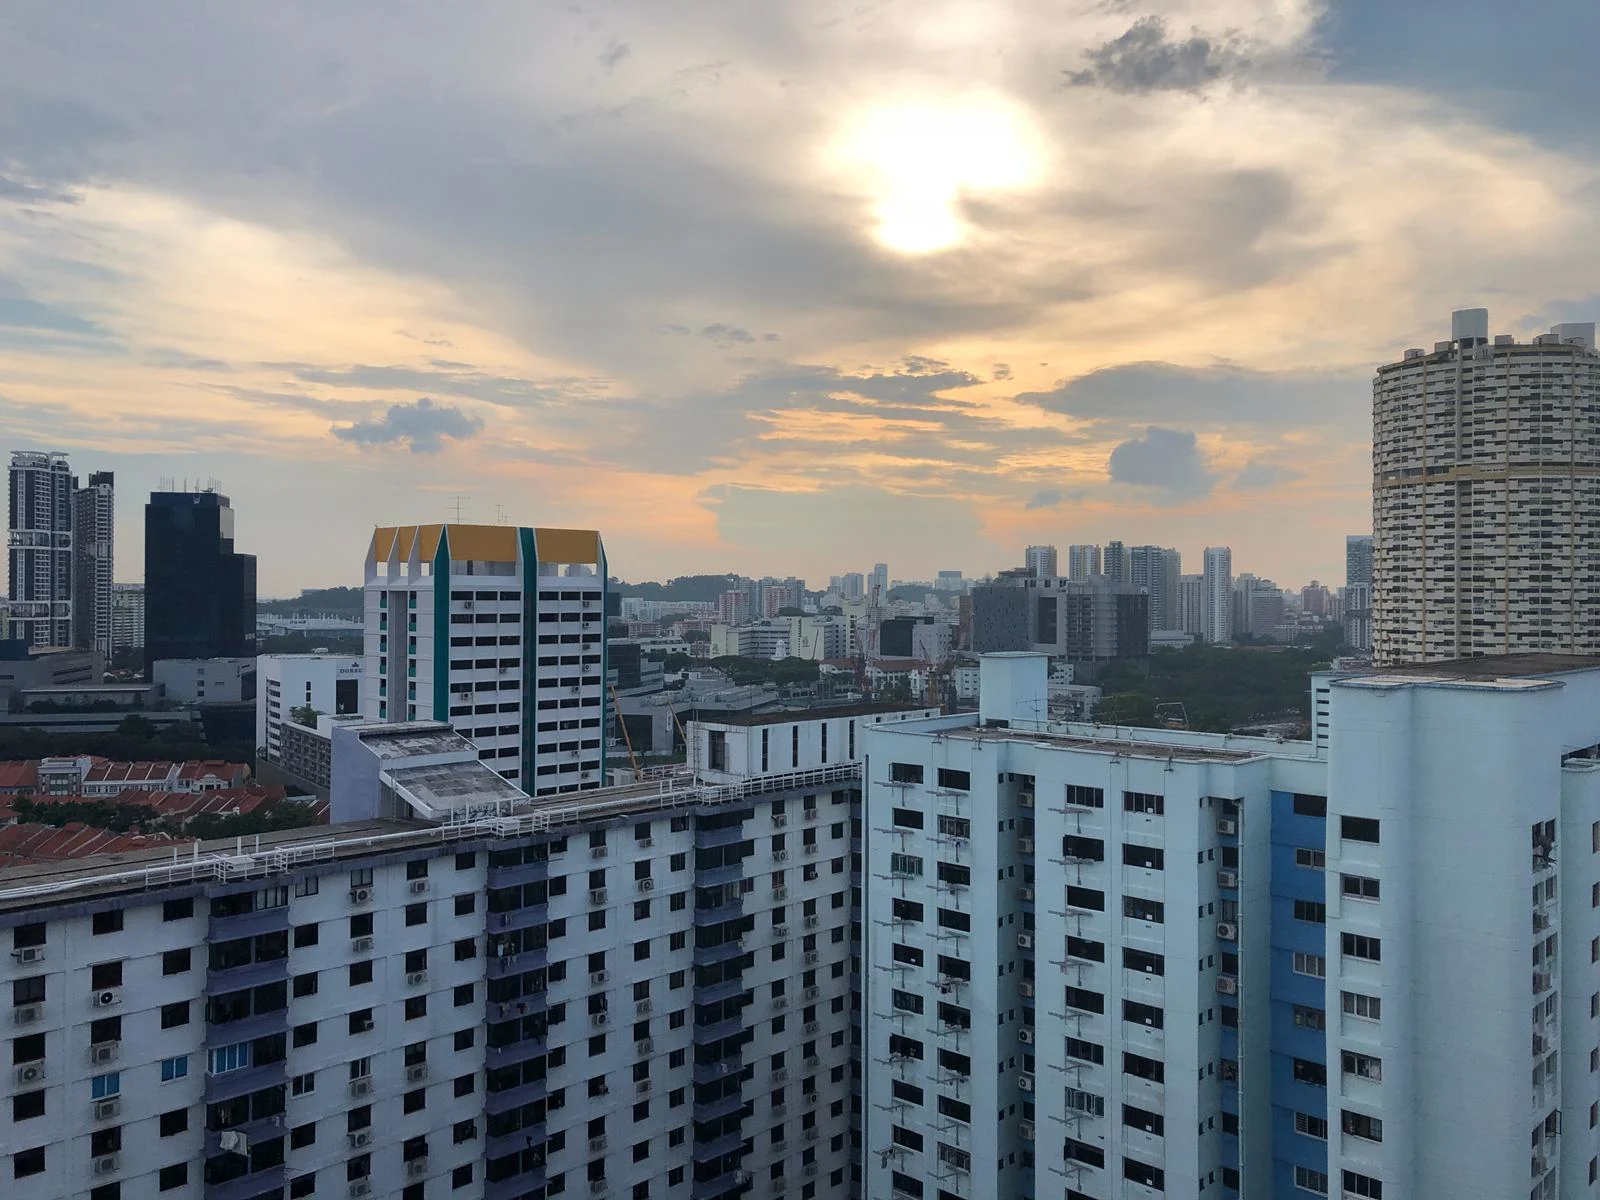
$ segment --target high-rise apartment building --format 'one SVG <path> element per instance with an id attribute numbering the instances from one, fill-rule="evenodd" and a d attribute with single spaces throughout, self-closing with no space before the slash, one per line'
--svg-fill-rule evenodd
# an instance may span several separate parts
<path id="1" fill-rule="evenodd" d="M 1468 309 L 1453 314 L 1451 338 L 1379 368 L 1373 387 L 1374 446 L 1373 653 L 1379 663 L 1407 663 L 1511 652 L 1600 653 L 1600 623 L 1592 618 L 1600 598 L 1600 361 L 1593 323 L 1560 325 L 1524 344 L 1505 334 L 1490 339 L 1487 309 Z"/>
<path id="2" fill-rule="evenodd" d="M 1600 1131 L 1589 1123 L 1600 1029 L 1591 956 L 1600 932 L 1594 815 L 1600 803 L 1600 673 L 1586 658 L 1493 658 L 1318 681 L 1319 741 L 1311 743 L 1088 725 L 1046 725 L 1044 659 L 1012 655 L 984 658 L 979 712 L 868 730 L 863 862 L 865 1195 L 926 1200 L 990 1196 L 1413 1197 L 1566 1199 L 1596 1195 Z"/>
<path id="3" fill-rule="evenodd" d="M 111 471 L 92 472 L 85 486 L 75 488 L 73 496 L 73 602 L 74 646 L 98 652 L 108 663 L 113 651 L 114 507 L 114 476 Z"/>
<path id="4" fill-rule="evenodd" d="M 1052 545 L 1033 545 L 1025 548 L 1025 568 L 1036 578 L 1053 578 L 1058 576 L 1056 547 Z"/>
<path id="5" fill-rule="evenodd" d="M 1136 546 L 1128 549 L 1129 583 L 1144 590 L 1149 597 L 1149 627 L 1152 631 L 1179 629 L 1179 581 L 1181 574 L 1181 556 L 1178 550 L 1151 546 Z"/>
<path id="6" fill-rule="evenodd" d="M 1202 636 L 1205 641 L 1216 643 L 1231 642 L 1232 631 L 1233 594 L 1231 560 L 1231 549 L 1224 547 L 1206 547 L 1203 558 L 1202 618 Z"/>
<path id="7" fill-rule="evenodd" d="M 73 548 L 74 482 L 66 455 L 57 453 L 19 451 L 12 454 L 9 472 L 9 637 L 26 641 L 29 645 L 67 647 L 74 644 L 72 601 L 74 564 Z"/>
<path id="8" fill-rule="evenodd" d="M 1198 636 L 1204 635 L 1204 577 L 1200 574 L 1182 574 L 1179 580 L 1178 624 L 1177 628 L 1183 632 Z"/>
<path id="9" fill-rule="evenodd" d="M 875 564 L 870 577 L 871 596 L 881 603 L 887 601 L 890 585 L 889 568 L 887 564 L 882 562 Z"/>
<path id="10" fill-rule="evenodd" d="M 359 716 L 362 712 L 361 687 L 365 666 L 363 658 L 345 655 L 306 653 L 260 655 L 256 660 L 256 726 L 255 745 L 261 757 L 276 763 L 283 758 L 283 728 L 298 709 L 315 709 L 321 717 Z"/>
<path id="11" fill-rule="evenodd" d="M 1143 658 L 1149 653 L 1148 595 L 1129 584 L 1115 585 L 1101 575 L 1081 584 L 1058 578 L 1039 580 L 1021 573 L 994 583 L 975 587 L 971 593 L 970 648 L 980 653 L 1027 650 L 1084 663 L 1123 658 Z"/>
<path id="12" fill-rule="evenodd" d="M 153 678 L 152 665 L 157 660 L 251 656 L 255 646 L 256 557 L 235 551 L 234 513 L 227 497 L 213 490 L 186 492 L 153 492 L 145 508 L 144 650 L 146 678 Z"/>
<path id="13" fill-rule="evenodd" d="M 1373 567 L 1373 535 L 1348 535 L 1346 539 L 1346 584 L 1371 583 Z"/>
<path id="14" fill-rule="evenodd" d="M 605 785 L 609 700 L 606 692 L 607 576 L 604 548 L 597 531 L 456 524 L 378 528 L 370 542 L 365 565 L 365 669 L 361 696 L 365 716 L 377 721 L 446 720 L 477 746 L 481 760 L 534 796 L 594 789 Z"/>
<path id="15" fill-rule="evenodd" d="M 866 589 L 866 576 L 859 572 L 848 572 L 841 577 L 842 589 L 841 595 L 844 600 L 859 599 L 865 595 Z"/>
<path id="16" fill-rule="evenodd" d="M 112 640 L 113 653 L 123 650 L 141 650 L 144 644 L 144 584 L 113 583 L 111 599 Z"/>
<path id="17" fill-rule="evenodd" d="M 692 741 L 710 782 L 683 778 L 538 802 L 494 774 L 459 736 L 438 722 L 342 728 L 335 733 L 334 816 L 360 820 L 186 848 L 0 872 L 1 981 L 9 1049 L 0 1118 L 6 1200 L 113 1197 L 509 1200 L 549 1196 L 683 1200 L 743 1195 L 841 1200 L 853 1192 L 855 939 L 851 842 L 859 801 L 859 738 L 870 721 L 920 715 L 880 709 L 822 720 L 773 719 L 696 728 Z"/>
<path id="18" fill-rule="evenodd" d="M 1068 546 L 1068 578 L 1075 582 L 1085 582 L 1090 576 L 1102 574 L 1102 555 L 1100 546 L 1080 544 Z"/>
<path id="19" fill-rule="evenodd" d="M 1104 546 L 1102 556 L 1102 572 L 1110 582 L 1121 584 L 1130 583 L 1132 579 L 1132 558 L 1130 549 L 1120 541 L 1111 541 Z"/>

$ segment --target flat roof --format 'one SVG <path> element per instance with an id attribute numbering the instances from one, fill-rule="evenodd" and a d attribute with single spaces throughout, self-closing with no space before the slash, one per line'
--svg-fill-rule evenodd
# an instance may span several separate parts
<path id="1" fill-rule="evenodd" d="M 1180 760 L 1237 762 L 1259 758 L 1270 751 L 1261 748 L 1236 749 L 1199 745 L 1179 741 L 1135 740 L 1131 738 L 1103 737 L 1042 729 L 1028 729 L 1008 727 L 963 726 L 958 728 L 936 731 L 932 736 L 977 740 L 1001 740 L 1048 743 L 1053 746 L 1134 757 Z"/>
<path id="2" fill-rule="evenodd" d="M 380 759 L 407 758 L 444 753 L 471 752 L 476 760 L 476 753 L 472 743 L 448 724 L 441 722 L 418 722 L 414 723 L 368 724 L 355 727 L 354 731 L 361 741 Z"/>
<path id="3" fill-rule="evenodd" d="M 1371 673 L 1387 676 L 1418 677 L 1439 677 L 1457 680 L 1526 678 L 1600 669 L 1600 656 L 1573 655 L 1549 653 L 1521 653 L 1501 655 L 1490 655 L 1443 661 L 1377 667 Z"/>
<path id="4" fill-rule="evenodd" d="M 919 705 L 896 702 L 877 702 L 841 706 L 778 710 L 760 713 L 730 713 L 700 720 L 701 725 L 759 726 L 795 721 L 846 718 L 901 712 L 914 713 L 937 711 L 937 705 Z"/>

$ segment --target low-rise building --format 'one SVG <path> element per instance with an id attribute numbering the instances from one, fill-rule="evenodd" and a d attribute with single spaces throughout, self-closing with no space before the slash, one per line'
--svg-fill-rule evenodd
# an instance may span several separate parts
<path id="1" fill-rule="evenodd" d="M 151 667 L 151 681 L 161 686 L 167 699 L 181 703 L 237 703 L 256 699 L 257 684 L 257 659 L 252 656 L 175 659 L 156 660 Z"/>

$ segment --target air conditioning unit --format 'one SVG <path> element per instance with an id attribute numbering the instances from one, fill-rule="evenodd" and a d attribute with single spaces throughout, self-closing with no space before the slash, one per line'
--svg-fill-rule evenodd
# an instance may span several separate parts
<path id="1" fill-rule="evenodd" d="M 1035 807 L 1035 794 L 1031 792 L 1019 792 L 1019 807 L 1030 809 Z"/>
<path id="2" fill-rule="evenodd" d="M 368 1147 L 372 1140 L 372 1133 L 371 1128 L 353 1131 L 348 1134 L 348 1140 L 351 1147 L 358 1149 Z"/>
<path id="3" fill-rule="evenodd" d="M 370 903 L 372 898 L 372 887 L 355 887 L 350 890 L 350 899 L 352 904 L 363 905 Z"/>
<path id="4" fill-rule="evenodd" d="M 635 1048 L 636 1054 L 641 1055 L 650 1055 L 653 1051 L 653 1040 L 647 1038 L 636 1041 Z"/>
<path id="5" fill-rule="evenodd" d="M 1238 982 L 1235 976 L 1224 974 L 1219 974 L 1216 981 L 1216 988 L 1219 993 L 1225 995 L 1238 995 Z"/>
<path id="6" fill-rule="evenodd" d="M 817 986 L 811 986 L 803 989 L 803 998 L 807 1001 L 812 1001 L 817 999 L 820 995 L 820 988 Z"/>
<path id="7" fill-rule="evenodd" d="M 353 953 L 359 954 L 370 953 L 374 945 L 374 939 L 370 936 L 365 936 L 352 939 L 351 948 Z"/>
<path id="8" fill-rule="evenodd" d="M 1217 923 L 1217 935 L 1221 940 L 1236 941 L 1238 936 L 1238 929 L 1236 923 L 1224 921 Z"/>
<path id="9" fill-rule="evenodd" d="M 602 986 L 609 983 L 609 972 L 605 970 L 591 972 L 591 984 L 595 986 Z"/>
<path id="10" fill-rule="evenodd" d="M 781 1011 L 787 1009 L 788 1005 L 788 1001 L 787 997 L 781 996 L 773 998 L 772 1005 L 772 1011 Z"/>
<path id="11" fill-rule="evenodd" d="M 820 1023 L 816 1021 L 809 1021 L 804 1024 L 803 1032 L 807 1035 L 814 1035 L 820 1031 Z"/>
<path id="12" fill-rule="evenodd" d="M 1035 1032 L 1032 1028 L 1024 1027 L 1019 1030 L 1019 1041 L 1024 1044 L 1031 1045 L 1035 1043 Z"/>
<path id="13" fill-rule="evenodd" d="M 114 1119 L 120 1115 L 120 1098 L 113 1097 L 94 1101 L 92 1107 L 92 1113 L 94 1121 L 102 1121 Z"/>
<path id="14" fill-rule="evenodd" d="M 588 1149 L 591 1154 L 603 1153 L 607 1149 L 608 1141 L 606 1137 L 601 1136 L 589 1139 Z"/>
<path id="15" fill-rule="evenodd" d="M 643 1096 L 649 1094 L 651 1090 L 651 1082 L 648 1078 L 636 1082 L 636 1094 Z"/>
<path id="16" fill-rule="evenodd" d="M 369 1178 L 363 1178 L 350 1181 L 348 1188 L 348 1196 L 353 1200 L 360 1200 L 370 1195 L 371 1186 Z"/>
<path id="17" fill-rule="evenodd" d="M 1019 948 L 1031 950 L 1034 944 L 1032 933 L 1020 932 L 1016 936 L 1016 943 Z"/>
<path id="18" fill-rule="evenodd" d="M 1033 1075 L 1026 1073 L 1019 1074 L 1018 1085 L 1020 1090 L 1026 1092 L 1033 1092 L 1035 1088 L 1035 1080 Z"/>
<path id="19" fill-rule="evenodd" d="M 1238 832 L 1238 821 L 1234 818 L 1225 817 L 1217 819 L 1217 831 L 1219 835 L 1231 837 L 1237 836 Z"/>
<path id="20" fill-rule="evenodd" d="M 350 1081 L 349 1090 L 350 1096 L 358 1098 L 368 1096 L 372 1090 L 372 1085 L 370 1077 L 360 1077 Z"/>
<path id="21" fill-rule="evenodd" d="M 603 1196 L 607 1194 L 609 1190 L 609 1183 L 606 1179 L 590 1180 L 590 1192 L 592 1196 Z"/>
<path id="22" fill-rule="evenodd" d="M 649 1015 L 653 1010 L 653 1004 L 651 1000 L 647 999 L 636 1001 L 635 1008 L 636 1014 L 641 1015 Z"/>
<path id="23" fill-rule="evenodd" d="M 1033 886 L 1029 885 L 1023 885 L 1018 888 L 1019 894 L 1019 898 L 1025 902 L 1031 902 L 1035 900 L 1035 890 Z"/>
<path id="24" fill-rule="evenodd" d="M 607 890 L 603 888 L 590 889 L 589 896 L 590 903 L 596 905 L 602 905 L 606 903 L 607 899 Z"/>
<path id="25" fill-rule="evenodd" d="M 808 821 L 814 821 L 818 819 L 818 810 L 815 808 L 808 808 L 804 810 L 804 819 Z"/>
<path id="26" fill-rule="evenodd" d="M 771 1106 L 770 1111 L 770 1118 L 776 1120 L 781 1119 L 786 1115 L 787 1107 L 785 1103 L 776 1103 Z"/>
<path id="27" fill-rule="evenodd" d="M 604 1012 L 591 1013 L 591 1025 L 596 1028 L 602 1028 L 606 1026 L 608 1022 L 608 1015 Z"/>
<path id="28" fill-rule="evenodd" d="M 819 1131 L 815 1126 L 804 1129 L 803 1136 L 803 1140 L 809 1142 L 814 1142 L 818 1140 L 819 1135 Z"/>
<path id="29" fill-rule="evenodd" d="M 654 890 L 655 886 L 655 881 L 650 876 L 642 879 L 638 880 L 638 890 L 641 892 L 650 892 Z"/>
<path id="30" fill-rule="evenodd" d="M 803 1171 L 803 1175 L 807 1177 L 814 1177 L 818 1172 L 818 1164 L 814 1162 L 809 1162 L 804 1165 Z"/>
<path id="31" fill-rule="evenodd" d="M 1020 1122 L 1019 1129 L 1020 1134 L 1023 1140 L 1031 1142 L 1035 1140 L 1036 1132 L 1034 1123 L 1032 1121 L 1024 1120 Z"/>
<path id="32" fill-rule="evenodd" d="M 608 857 L 608 847 L 603 845 L 601 846 L 595 846 L 591 847 L 591 857 L 594 859 L 603 859 Z"/>
<path id="33" fill-rule="evenodd" d="M 1035 851 L 1035 846 L 1034 839 L 1030 837 L 1019 837 L 1017 843 L 1019 852 L 1025 854 L 1033 854 Z"/>
<path id="34" fill-rule="evenodd" d="M 772 820 L 773 827 L 780 828 L 787 826 L 787 818 L 785 814 L 778 813 L 773 815 Z"/>
<path id="35" fill-rule="evenodd" d="M 787 1068 L 783 1067 L 773 1068 L 771 1075 L 772 1083 L 779 1084 L 783 1083 L 788 1079 L 789 1073 Z"/>
<path id="36" fill-rule="evenodd" d="M 820 1057 L 816 1055 L 809 1055 L 804 1060 L 804 1067 L 808 1070 L 816 1070 L 820 1065 Z"/>
<path id="37" fill-rule="evenodd" d="M 819 927 L 820 922 L 820 918 L 814 915 L 804 917 L 803 924 L 804 928 L 808 929 L 815 929 Z"/>
<path id="38" fill-rule="evenodd" d="M 1238 887 L 1238 874 L 1236 870 L 1226 869 L 1219 869 L 1218 874 L 1218 885 L 1224 888 L 1234 889 Z"/>
<path id="39" fill-rule="evenodd" d="M 815 966 L 820 960 L 820 954 L 816 951 L 808 951 L 804 953 L 803 960 L 804 966 Z"/>
<path id="40" fill-rule="evenodd" d="M 93 1006 L 98 1007 L 109 1007 L 119 1005 L 122 997 L 121 988 L 107 988 L 95 992 L 93 996 Z"/>
<path id="41" fill-rule="evenodd" d="M 406 1163 L 406 1173 L 409 1178 L 418 1178 L 426 1175 L 429 1167 L 429 1158 L 425 1155 L 410 1159 Z"/>
<path id="42" fill-rule="evenodd" d="M 33 964 L 43 961 L 45 956 L 44 948 L 35 946 L 17 949 L 12 952 L 13 959 L 20 964 Z"/>
<path id="43" fill-rule="evenodd" d="M 430 888 L 427 879 L 414 879 L 409 882 L 409 890 L 411 894 L 416 895 L 426 894 Z"/>
<path id="44" fill-rule="evenodd" d="M 426 1064 L 416 1064 L 406 1068 L 405 1076 L 407 1081 L 411 1083 L 420 1082 L 426 1079 L 428 1073 Z"/>
<path id="45" fill-rule="evenodd" d="M 118 1044 L 112 1042 L 91 1045 L 90 1050 L 91 1062 L 96 1065 L 108 1064 L 116 1060 L 118 1056 Z"/>
<path id="46" fill-rule="evenodd" d="M 653 847 L 653 837 L 647 837 L 636 840 L 636 847 L 642 849 L 649 849 Z"/>
<path id="47" fill-rule="evenodd" d="M 410 971 L 406 977 L 407 986 L 415 986 L 420 985 L 426 982 L 428 977 L 426 970 Z"/>
<path id="48" fill-rule="evenodd" d="M 802 848 L 805 855 L 810 856 L 816 856 L 819 852 L 820 848 L 817 843 L 804 844 Z"/>
<path id="49" fill-rule="evenodd" d="M 113 1174 L 120 1168 L 120 1156 L 116 1154 L 108 1154 L 95 1158 L 93 1164 L 93 1173 L 97 1176 L 103 1176 Z"/>
<path id="50" fill-rule="evenodd" d="M 15 1070 L 15 1078 L 18 1085 L 27 1086 L 42 1082 L 45 1078 L 45 1065 L 41 1062 L 33 1062 L 18 1066 Z"/>
<path id="51" fill-rule="evenodd" d="M 784 902 L 787 898 L 789 893 L 787 886 L 778 886 L 773 888 L 772 899 L 776 902 Z"/>
<path id="52" fill-rule="evenodd" d="M 1019 981 L 1019 991 L 1022 996 L 1031 998 L 1035 996 L 1035 986 L 1033 982 L 1027 980 Z"/>
<path id="53" fill-rule="evenodd" d="M 786 850 L 774 850 L 772 856 L 774 861 L 779 862 L 784 862 L 788 860 L 790 853 Z"/>

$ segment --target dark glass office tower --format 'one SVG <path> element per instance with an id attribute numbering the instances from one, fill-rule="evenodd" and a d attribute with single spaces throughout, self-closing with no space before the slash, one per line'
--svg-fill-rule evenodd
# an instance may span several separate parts
<path id="1" fill-rule="evenodd" d="M 163 659 L 243 656 L 255 653 L 256 557 L 234 552 L 234 514 L 226 497 L 214 491 L 153 493 L 145 511 L 145 668 L 149 678 L 153 662 Z"/>

